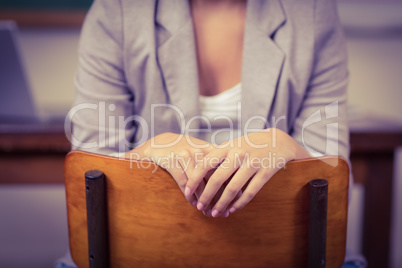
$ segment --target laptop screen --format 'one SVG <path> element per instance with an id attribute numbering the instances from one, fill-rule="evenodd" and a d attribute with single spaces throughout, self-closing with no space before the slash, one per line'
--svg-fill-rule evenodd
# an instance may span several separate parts
<path id="1" fill-rule="evenodd" d="M 33 100 L 19 51 L 17 37 L 18 29 L 16 24 L 11 21 L 0 21 L 0 123 L 15 123 L 32 122 L 37 120 L 36 112 Z"/>

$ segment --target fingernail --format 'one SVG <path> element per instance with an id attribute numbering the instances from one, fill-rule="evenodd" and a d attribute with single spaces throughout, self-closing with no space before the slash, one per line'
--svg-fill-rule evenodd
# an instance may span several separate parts
<path id="1" fill-rule="evenodd" d="M 219 216 L 220 212 L 216 209 L 215 208 L 212 212 L 212 217 L 215 217 Z"/>
<path id="2" fill-rule="evenodd" d="M 197 204 L 197 209 L 201 211 L 204 209 L 204 204 L 202 204 L 199 200 Z"/>
<path id="3" fill-rule="evenodd" d="M 211 210 L 210 208 L 207 212 L 207 216 L 209 217 L 213 216 L 211 214 Z"/>
<path id="4" fill-rule="evenodd" d="M 197 205 L 197 201 L 196 200 L 192 201 L 191 205 L 192 204 L 195 208 Z"/>
<path id="5" fill-rule="evenodd" d="M 230 213 L 234 213 L 236 210 L 236 208 L 235 207 L 231 207 L 229 211 Z"/>
<path id="6" fill-rule="evenodd" d="M 186 196 L 190 196 L 191 190 L 187 185 L 185 189 L 185 194 Z"/>

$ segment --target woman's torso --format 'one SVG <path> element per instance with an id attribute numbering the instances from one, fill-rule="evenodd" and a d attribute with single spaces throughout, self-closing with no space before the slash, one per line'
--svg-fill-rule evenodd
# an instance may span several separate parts
<path id="1" fill-rule="evenodd" d="M 200 94 L 206 96 L 213 96 L 231 88 L 241 82 L 242 59 L 244 32 L 246 13 L 246 0 L 219 0 L 217 1 L 191 0 L 191 12 L 196 44 L 197 60 Z"/>

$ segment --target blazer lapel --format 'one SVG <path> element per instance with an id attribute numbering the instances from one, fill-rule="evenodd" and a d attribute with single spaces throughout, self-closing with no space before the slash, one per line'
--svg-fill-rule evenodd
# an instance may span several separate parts
<path id="1" fill-rule="evenodd" d="M 189 128 L 198 130 L 199 126 L 198 114 L 199 116 L 199 86 L 197 62 L 196 46 L 190 10 L 189 1 L 183 0 L 159 0 L 157 5 L 156 16 L 156 25 L 157 23 L 156 38 L 158 43 L 157 53 L 166 89 L 167 89 L 170 103 L 175 106 L 181 131 L 185 131 L 183 123 L 188 124 L 190 122 Z"/>
<path id="2" fill-rule="evenodd" d="M 275 94 L 285 55 L 277 46 L 271 38 L 277 29 L 285 23 L 286 19 L 279 0 L 272 0 L 268 1 L 262 0 L 248 0 L 243 52 L 242 81 L 241 128 L 243 132 L 247 125 L 247 129 L 254 130 L 266 128 L 265 121 L 269 115 L 269 111 Z"/>
<path id="3" fill-rule="evenodd" d="M 247 9 L 243 52 L 242 75 L 242 101 L 241 118 L 239 124 L 243 132 L 246 125 L 248 129 L 262 129 L 266 127 L 265 123 L 274 97 L 283 62 L 285 57 L 283 53 L 274 42 L 271 37 L 279 27 L 285 23 L 286 18 L 279 0 L 248 0 Z M 181 118 L 185 119 L 184 123 L 192 122 L 190 129 L 199 129 L 199 121 L 197 117 L 199 113 L 199 86 L 196 47 L 190 9 L 189 1 L 183 0 L 159 0 L 156 9 L 156 34 L 158 59 L 164 79 L 165 86 L 168 92 L 170 104 L 178 108 L 178 120 L 183 132 L 184 126 Z M 246 123 L 251 118 L 255 119 Z"/>

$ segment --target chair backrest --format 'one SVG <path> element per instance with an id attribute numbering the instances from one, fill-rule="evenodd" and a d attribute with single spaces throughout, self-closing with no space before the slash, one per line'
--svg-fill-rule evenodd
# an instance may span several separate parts
<path id="1" fill-rule="evenodd" d="M 225 218 L 208 218 L 187 202 L 174 180 L 167 171 L 150 162 L 138 162 L 75 151 L 66 156 L 65 169 L 65 177 L 70 245 L 72 256 L 77 265 L 82 268 L 89 266 L 85 179 L 84 174 L 89 170 L 100 169 L 106 177 L 109 251 L 110 267 L 277 267 L 307 267 L 309 219 L 309 182 L 314 179 L 324 179 L 328 181 L 328 190 L 326 260 L 327 267 L 340 267 L 344 259 L 346 240 L 349 165 L 342 158 L 330 157 L 293 161 L 277 172 L 245 208 Z"/>

